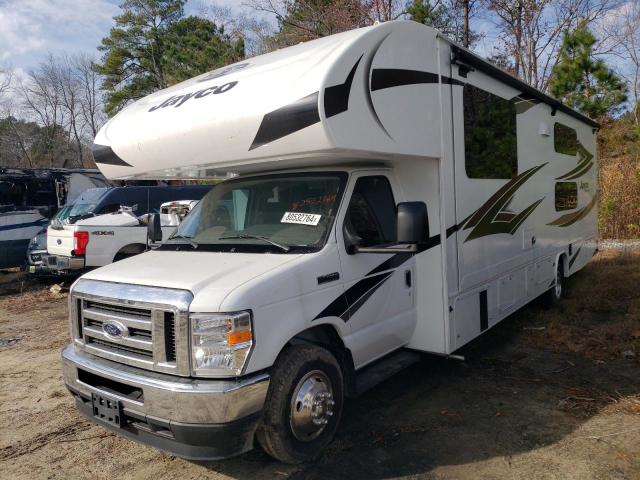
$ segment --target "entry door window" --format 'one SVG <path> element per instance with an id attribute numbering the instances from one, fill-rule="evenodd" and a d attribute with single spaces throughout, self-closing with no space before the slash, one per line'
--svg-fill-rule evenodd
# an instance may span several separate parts
<path id="1" fill-rule="evenodd" d="M 383 176 L 360 177 L 356 182 L 345 219 L 345 227 L 351 235 L 358 237 L 359 245 L 364 247 L 377 245 L 396 241 L 396 207 L 391 187 L 387 178 Z"/>

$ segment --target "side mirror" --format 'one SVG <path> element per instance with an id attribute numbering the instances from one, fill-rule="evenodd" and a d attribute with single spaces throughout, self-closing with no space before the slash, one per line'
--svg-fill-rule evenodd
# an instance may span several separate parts
<path id="1" fill-rule="evenodd" d="M 427 207 L 424 202 L 402 202 L 397 205 L 397 244 L 421 244 L 426 242 L 429 238 L 429 228 Z"/>
<path id="2" fill-rule="evenodd" d="M 162 241 L 162 234 L 160 218 L 160 214 L 151 214 L 148 219 L 147 230 L 148 242 L 158 242 Z"/>

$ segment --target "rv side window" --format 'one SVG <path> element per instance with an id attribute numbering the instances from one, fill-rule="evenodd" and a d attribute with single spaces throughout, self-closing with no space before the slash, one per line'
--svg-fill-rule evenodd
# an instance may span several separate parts
<path id="1" fill-rule="evenodd" d="M 555 207 L 556 211 L 568 210 L 577 208 L 577 193 L 578 191 L 576 182 L 557 182 L 555 185 Z"/>
<path id="2" fill-rule="evenodd" d="M 360 177 L 356 182 L 345 219 L 345 228 L 358 237 L 362 239 L 359 244 L 364 247 L 394 242 L 396 238 L 396 207 L 391 187 L 387 178 L 383 176 Z"/>
<path id="3" fill-rule="evenodd" d="M 559 153 L 575 156 L 577 153 L 577 133 L 575 129 L 569 127 L 559 123 L 554 123 L 554 147 L 556 152 Z"/>
<path id="4" fill-rule="evenodd" d="M 510 179 L 516 176 L 518 167 L 517 161 L 516 109 L 514 103 L 468 84 L 465 84 L 463 93 L 465 156 L 465 168 L 468 177 L 472 179 Z"/>

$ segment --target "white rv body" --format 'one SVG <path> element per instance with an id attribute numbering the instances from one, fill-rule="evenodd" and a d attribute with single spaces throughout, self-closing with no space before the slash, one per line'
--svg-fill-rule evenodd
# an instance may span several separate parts
<path id="1" fill-rule="evenodd" d="M 322 247 L 310 252 L 269 250 L 262 252 L 170 245 L 85 274 L 71 291 L 73 344 L 64 351 L 65 382 L 84 406 L 99 387 L 79 380 L 78 369 L 117 380 L 120 363 L 128 385 L 146 385 L 153 375 L 175 376 L 181 385 L 197 375 L 189 349 L 189 320 L 213 312 L 252 312 L 252 343 L 239 375 L 212 373 L 205 379 L 194 380 L 200 388 L 227 392 L 229 376 L 251 395 L 229 415 L 157 408 L 168 393 L 146 388 L 144 405 L 119 395 L 124 411 L 179 422 L 225 423 L 261 413 L 269 387 L 269 375 L 287 347 L 300 341 L 327 345 L 326 332 L 344 349 L 347 364 L 356 374 L 375 361 L 400 348 L 449 355 L 521 307 L 550 289 L 559 295 L 560 281 L 583 267 L 597 249 L 595 137 L 596 124 L 455 45 L 430 28 L 411 22 L 392 22 L 319 39 L 241 62 L 163 90 L 130 105 L 108 122 L 95 139 L 95 159 L 107 178 L 198 178 L 240 174 L 213 190 L 233 188 L 234 182 L 266 182 L 271 177 L 339 175 L 343 182 Z M 119 340 L 95 344 L 82 331 L 84 302 L 97 300 L 106 303 L 176 311 L 175 358 L 169 363 L 152 341 L 150 359 L 114 353 Z M 409 201 L 427 204 L 429 237 L 409 248 L 350 249 L 348 217 L 362 185 L 388 184 L 393 205 Z M 237 448 L 161 442 L 154 437 L 142 440 L 190 458 L 215 458 L 251 449 L 255 423 Z M 302 210 L 308 222 L 318 222 L 321 215 Z M 288 206 L 279 223 L 288 223 L 293 207 Z M 212 393 L 210 401 L 227 403 Z M 273 203 L 281 202 L 274 189 Z M 160 290 L 168 299 L 158 300 Z"/>

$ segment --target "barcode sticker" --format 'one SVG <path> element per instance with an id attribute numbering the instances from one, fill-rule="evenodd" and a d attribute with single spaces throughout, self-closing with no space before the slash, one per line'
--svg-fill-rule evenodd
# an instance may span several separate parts
<path id="1" fill-rule="evenodd" d="M 322 215 L 316 214 L 311 214 L 295 212 L 285 212 L 281 220 L 281 223 L 287 223 L 307 225 L 313 226 L 317 226 L 320 220 Z"/>

